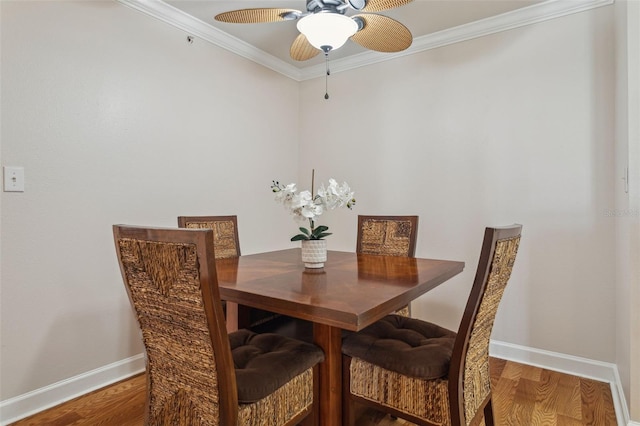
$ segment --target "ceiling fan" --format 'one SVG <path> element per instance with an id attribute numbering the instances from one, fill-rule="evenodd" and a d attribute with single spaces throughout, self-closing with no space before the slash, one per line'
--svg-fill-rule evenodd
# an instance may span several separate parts
<path id="1" fill-rule="evenodd" d="M 326 57 L 329 52 L 342 46 L 349 38 L 358 44 L 368 49 L 381 52 L 399 52 L 409 47 L 412 42 L 412 34 L 403 24 L 389 17 L 371 12 L 377 12 L 394 8 L 410 3 L 413 0 L 306 0 L 306 12 L 293 9 L 273 8 L 253 8 L 230 11 L 218 14 L 214 17 L 218 21 L 229 23 L 260 23 L 298 20 L 297 27 L 300 33 L 291 45 L 290 55 L 294 60 L 303 61 L 310 59 L 323 51 Z M 350 16 L 345 13 L 350 9 L 360 12 L 367 12 Z"/>

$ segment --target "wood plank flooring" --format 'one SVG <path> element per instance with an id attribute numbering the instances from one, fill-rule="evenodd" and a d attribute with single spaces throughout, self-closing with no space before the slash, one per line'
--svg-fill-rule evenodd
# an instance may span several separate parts
<path id="1" fill-rule="evenodd" d="M 492 358 L 491 366 L 492 386 L 494 415 L 497 425 L 545 425 L 554 426 L 593 425 L 612 426 L 617 425 L 610 384 L 551 371 L 544 369 Z"/>
<path id="2" fill-rule="evenodd" d="M 573 426 L 584 425 L 617 426 L 611 392 L 609 384 L 498 359 L 491 359 L 494 416 L 497 425 L 516 426 Z M 12 426 L 39 425 L 62 426 L 93 426 L 100 425 L 111 426 L 143 426 L 146 380 L 143 374 L 124 381 L 96 391 L 17 422 Z M 408 426 L 413 424 L 400 419 L 396 420 L 372 410 L 367 410 L 358 415 L 357 426 Z"/>

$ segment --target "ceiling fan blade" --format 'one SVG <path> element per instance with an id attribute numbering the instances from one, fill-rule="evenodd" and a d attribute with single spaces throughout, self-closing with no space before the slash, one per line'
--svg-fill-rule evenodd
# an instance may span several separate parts
<path id="1" fill-rule="evenodd" d="M 390 9 L 399 7 L 409 3 L 414 0 L 368 0 L 367 5 L 361 10 L 364 12 L 377 12 Z"/>
<path id="2" fill-rule="evenodd" d="M 393 19 L 383 15 L 371 14 L 361 14 L 354 17 L 362 19 L 364 23 L 363 28 L 351 37 L 353 41 L 368 49 L 381 52 L 398 52 L 407 49 L 412 43 L 412 35 L 408 28 L 399 22 Z"/>
<path id="3" fill-rule="evenodd" d="M 294 60 L 301 61 L 305 61 L 314 57 L 320 53 L 320 51 L 311 45 L 308 41 L 305 35 L 301 33 L 294 41 L 291 46 L 290 51 L 290 55 Z"/>
<path id="4" fill-rule="evenodd" d="M 292 9 L 270 8 L 252 8 L 248 9 L 243 9 L 225 12 L 214 16 L 217 21 L 229 23 L 262 23 L 284 21 L 294 19 L 290 16 L 299 16 L 302 12 Z M 288 13 L 289 18 L 286 17 Z"/>

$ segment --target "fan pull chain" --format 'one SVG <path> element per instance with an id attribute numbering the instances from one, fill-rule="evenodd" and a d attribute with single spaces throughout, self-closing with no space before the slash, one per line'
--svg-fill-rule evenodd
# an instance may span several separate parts
<path id="1" fill-rule="evenodd" d="M 325 92 L 324 99 L 327 100 L 329 99 L 328 88 L 328 77 L 330 74 L 329 63 L 328 56 L 328 52 L 326 52 L 325 55 L 326 72 L 325 79 Z"/>

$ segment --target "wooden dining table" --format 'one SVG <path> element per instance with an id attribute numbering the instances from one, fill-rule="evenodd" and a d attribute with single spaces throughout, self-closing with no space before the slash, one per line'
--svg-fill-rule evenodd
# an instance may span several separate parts
<path id="1" fill-rule="evenodd" d="M 320 425 L 335 426 L 341 424 L 342 378 L 341 344 L 343 330 L 358 331 L 402 307 L 423 294 L 463 271 L 465 262 L 456 261 L 358 254 L 350 252 L 328 251 L 324 269 L 306 269 L 302 263 L 300 249 L 289 249 L 215 260 L 221 298 L 227 301 L 227 319 L 228 329 L 232 330 L 237 327 L 237 305 L 253 307 L 309 321 L 313 324 L 313 341 L 325 351 L 325 359 L 320 366 Z"/>

